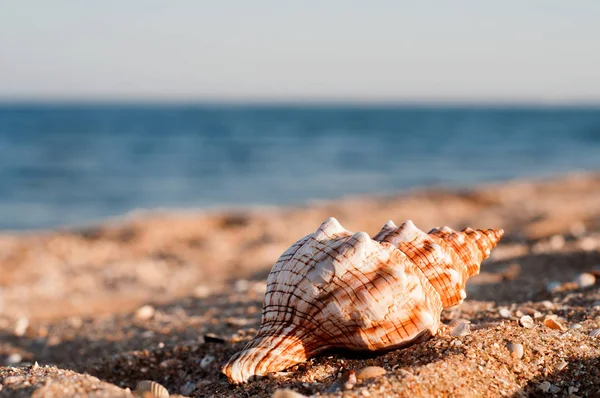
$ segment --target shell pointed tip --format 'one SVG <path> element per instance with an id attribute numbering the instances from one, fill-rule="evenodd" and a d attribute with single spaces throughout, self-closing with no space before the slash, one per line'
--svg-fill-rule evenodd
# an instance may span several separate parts
<path id="1" fill-rule="evenodd" d="M 329 217 L 322 223 L 318 230 L 319 233 L 319 231 L 325 233 L 325 235 L 342 233 L 346 231 L 344 227 L 341 225 L 337 219 L 333 217 Z"/>
<path id="2" fill-rule="evenodd" d="M 396 229 L 398 228 L 396 224 L 392 221 L 394 220 L 389 220 L 385 223 L 384 228 L 386 227 L 392 229 Z"/>

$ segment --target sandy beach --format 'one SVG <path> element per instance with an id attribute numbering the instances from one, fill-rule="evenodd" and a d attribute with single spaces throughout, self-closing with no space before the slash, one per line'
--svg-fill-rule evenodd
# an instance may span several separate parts
<path id="1" fill-rule="evenodd" d="M 600 331 L 600 279 L 600 228 L 600 174 L 576 174 L 541 180 L 521 180 L 490 184 L 462 190 L 435 188 L 406 191 L 394 195 L 341 198 L 333 201 L 313 202 L 302 207 L 276 207 L 230 212 L 171 211 L 137 212 L 93 226 L 0 235 L 0 393 L 1 397 L 130 396 L 139 380 L 155 380 L 174 394 L 193 397 L 232 397 L 271 396 L 278 390 L 289 389 L 306 396 L 391 397 L 519 397 L 534 396 L 587 397 L 600 396 Z M 476 277 L 469 281 L 465 303 L 442 314 L 444 324 L 461 319 L 470 321 L 471 333 L 454 337 L 447 326 L 429 341 L 403 349 L 366 357 L 334 352 L 290 368 L 287 372 L 239 386 L 231 386 L 219 371 L 222 364 L 256 334 L 269 270 L 282 252 L 298 239 L 312 232 L 329 216 L 336 217 L 347 230 L 376 233 L 388 219 L 399 223 L 410 218 L 423 231 L 438 226 L 505 229 L 506 234 Z M 349 369 L 357 371 L 368 366 L 381 366 L 387 373 L 374 378 L 360 379 L 346 390 L 340 382 Z M 522 344 L 523 354 L 510 354 L 511 344 Z M 525 328 L 519 318 L 530 314 L 534 323 Z"/>

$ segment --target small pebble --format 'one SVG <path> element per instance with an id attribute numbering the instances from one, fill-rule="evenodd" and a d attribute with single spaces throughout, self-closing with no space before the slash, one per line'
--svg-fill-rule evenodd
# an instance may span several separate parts
<path id="1" fill-rule="evenodd" d="M 148 320 L 154 316 L 155 312 L 155 308 L 152 306 L 148 305 L 144 305 L 137 310 L 135 312 L 134 317 L 139 320 Z"/>
<path id="2" fill-rule="evenodd" d="M 210 287 L 203 285 L 199 285 L 194 289 L 193 293 L 194 297 L 199 298 L 204 298 L 208 297 L 212 294 L 212 290 Z"/>
<path id="3" fill-rule="evenodd" d="M 168 398 L 169 394 L 168 390 L 160 384 L 156 382 L 148 380 L 144 380 L 139 382 L 136 386 L 135 391 L 140 395 L 144 396 L 144 394 L 150 393 L 152 396 L 152 398 Z"/>
<path id="4" fill-rule="evenodd" d="M 555 250 L 558 250 L 563 248 L 565 244 L 565 240 L 563 236 L 561 235 L 553 235 L 549 240 L 550 247 Z"/>
<path id="5" fill-rule="evenodd" d="M 554 309 L 555 307 L 555 306 L 551 301 L 545 300 L 540 303 L 545 309 Z"/>
<path id="6" fill-rule="evenodd" d="M 280 389 L 275 391 L 272 397 L 273 398 L 305 398 L 307 397 L 294 391 L 289 389 Z"/>
<path id="7" fill-rule="evenodd" d="M 596 281 L 596 278 L 593 274 L 589 273 L 581 273 L 576 277 L 575 281 L 579 287 L 580 288 L 584 288 L 589 287 L 594 285 Z"/>
<path id="8" fill-rule="evenodd" d="M 557 386 L 555 385 L 551 385 L 550 389 L 550 393 L 555 394 L 557 394 L 561 389 Z"/>
<path id="9" fill-rule="evenodd" d="M 527 315 L 523 315 L 519 320 L 519 323 L 522 327 L 527 328 L 533 328 L 535 324 L 535 323 L 531 316 Z"/>
<path id="10" fill-rule="evenodd" d="M 22 360 L 22 355 L 18 353 L 14 353 L 10 355 L 9 355 L 7 359 L 6 360 L 7 365 L 15 365 L 21 362 Z"/>
<path id="11" fill-rule="evenodd" d="M 522 344 L 509 342 L 508 344 L 507 342 L 507 347 L 510 353 L 513 358 L 520 359 L 522 358 L 524 353 L 524 349 Z"/>
<path id="12" fill-rule="evenodd" d="M 185 396 L 185 395 L 189 395 L 196 390 L 196 384 L 193 382 L 189 381 L 183 385 L 180 390 L 181 394 Z"/>
<path id="13" fill-rule="evenodd" d="M 209 365 L 215 361 L 215 357 L 210 355 L 206 355 L 201 361 L 200 363 L 200 367 L 204 369 L 208 367 Z"/>
<path id="14" fill-rule="evenodd" d="M 577 238 L 583 236 L 586 232 L 586 227 L 584 223 L 582 222 L 577 222 L 570 225 L 569 229 L 572 236 Z"/>
<path id="15" fill-rule="evenodd" d="M 170 358 L 160 362 L 159 367 L 164 368 L 173 368 L 178 367 L 183 365 L 183 361 L 180 360 L 176 358 Z"/>
<path id="16" fill-rule="evenodd" d="M 3 379 L 2 384 L 7 385 L 16 383 L 20 382 L 23 378 L 18 376 L 10 376 Z"/>
<path id="17" fill-rule="evenodd" d="M 500 309 L 499 307 L 499 314 L 504 318 L 511 318 L 512 316 L 512 311 L 505 307 L 501 307 Z"/>
<path id="18" fill-rule="evenodd" d="M 599 246 L 599 242 L 595 239 L 591 237 L 583 237 L 579 239 L 578 238 L 577 244 L 578 248 L 582 249 L 584 251 L 591 251 L 595 250 Z"/>
<path id="19" fill-rule="evenodd" d="M 15 323 L 14 329 L 13 331 L 15 335 L 16 336 L 20 337 L 24 336 L 29 326 L 29 322 L 28 318 L 24 317 L 20 317 Z"/>
<path id="20" fill-rule="evenodd" d="M 571 325 L 570 324 L 569 329 L 574 330 L 576 330 L 582 328 L 582 325 L 578 323 L 575 323 Z"/>
<path id="21" fill-rule="evenodd" d="M 240 293 L 244 293 L 248 291 L 250 287 L 250 283 L 248 280 L 242 279 L 238 279 L 234 284 L 234 288 L 236 292 Z"/>
<path id="22" fill-rule="evenodd" d="M 560 323 L 552 318 L 548 318 L 544 320 L 544 325 L 549 328 L 556 330 L 560 330 L 562 331 L 566 330 L 565 326 Z"/>
<path id="23" fill-rule="evenodd" d="M 595 338 L 600 337 L 600 328 L 596 329 L 594 329 L 589 333 L 589 337 L 590 336 Z"/>
<path id="24" fill-rule="evenodd" d="M 387 373 L 387 372 L 384 368 L 377 366 L 368 366 L 366 367 L 361 369 L 357 371 L 356 372 L 356 379 L 359 380 L 364 380 L 366 379 L 378 377 L 383 375 Z"/>

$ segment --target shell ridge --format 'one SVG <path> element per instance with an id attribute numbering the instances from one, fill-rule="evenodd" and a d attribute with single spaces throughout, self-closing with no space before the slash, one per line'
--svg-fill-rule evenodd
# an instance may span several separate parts
<path id="1" fill-rule="evenodd" d="M 320 328 L 318 321 L 317 323 L 316 315 L 323 310 L 323 307 L 320 307 L 315 304 L 303 299 L 302 297 L 293 293 L 289 293 L 292 294 L 297 298 L 305 302 L 309 306 L 308 311 L 303 311 L 296 306 L 296 307 L 291 308 L 295 316 L 308 322 L 312 323 L 315 327 Z M 265 323 L 285 323 L 288 322 L 284 320 L 272 319 L 265 319 Z M 271 309 L 268 309 L 267 312 L 277 312 L 276 310 L 282 306 L 274 304 L 270 306 L 275 308 Z M 322 300 L 317 299 L 318 304 L 322 304 Z M 303 327 L 305 326 L 299 324 Z"/>

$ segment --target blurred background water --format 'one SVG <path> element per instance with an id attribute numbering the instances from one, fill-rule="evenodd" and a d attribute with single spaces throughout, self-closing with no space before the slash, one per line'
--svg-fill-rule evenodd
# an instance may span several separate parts
<path id="1" fill-rule="evenodd" d="M 380 106 L 152 105 L 5 105 L 0 105 L 0 228 L 18 230 L 87 223 L 141 208 L 205 208 L 256 205 L 304 204 L 309 200 L 335 198 L 350 194 L 380 194 L 421 186 L 465 187 L 476 183 L 523 177 L 540 177 L 557 173 L 600 169 L 600 108 L 562 107 L 492 107 Z"/>

